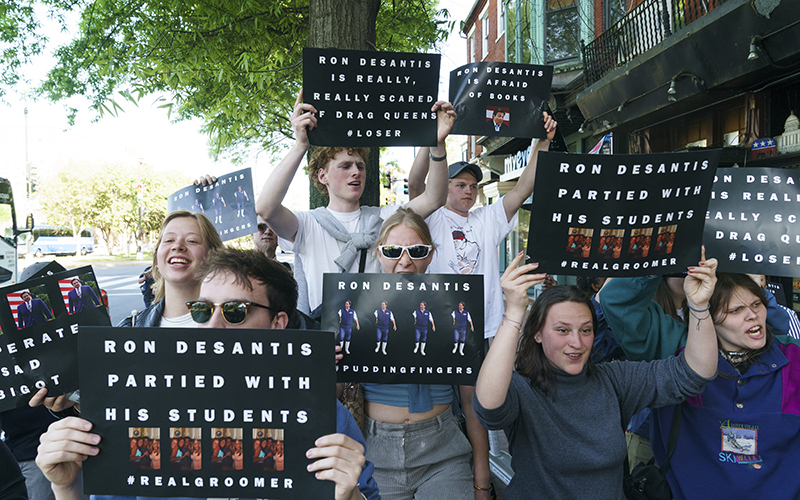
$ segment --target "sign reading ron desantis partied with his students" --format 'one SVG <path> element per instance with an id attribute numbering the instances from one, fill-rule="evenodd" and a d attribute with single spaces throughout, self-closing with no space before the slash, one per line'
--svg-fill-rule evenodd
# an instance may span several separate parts
<path id="1" fill-rule="evenodd" d="M 682 272 L 699 261 L 705 216 L 720 150 L 640 155 L 595 155 L 540 152 L 533 195 L 532 213 L 527 250 L 527 262 L 538 262 L 540 272 L 589 276 L 631 276 Z"/>
<path id="2" fill-rule="evenodd" d="M 707 255 L 716 257 L 719 261 L 719 271 L 742 273 L 755 273 L 776 276 L 800 276 L 800 192 L 800 176 L 796 170 L 777 168 L 718 168 L 706 217 L 704 239 Z"/>
<path id="3" fill-rule="evenodd" d="M 306 468 L 312 461 L 305 456 L 319 437 L 336 432 L 334 354 L 329 333 L 316 331 L 141 328 L 82 328 L 79 351 L 80 372 L 82 416 L 93 423 L 93 431 L 101 435 L 100 454 L 83 462 L 84 491 L 89 494 L 156 497 L 309 499 L 334 498 L 334 482 L 318 480 Z"/>
<path id="4" fill-rule="evenodd" d="M 449 98 L 458 114 L 451 133 L 466 135 L 535 138 L 546 138 L 542 113 L 549 110 L 547 103 L 549 98 L 554 67 L 523 64 L 494 62 L 469 63 L 450 72 Z"/>
<path id="5" fill-rule="evenodd" d="M 319 146 L 435 146 L 437 142 L 437 113 L 430 110 L 437 100 L 440 62 L 440 54 L 378 52 L 331 49 L 305 48 L 303 58 L 303 100 L 316 109 L 317 126 L 308 133 L 310 143 Z"/>
<path id="6" fill-rule="evenodd" d="M 484 357 L 484 310 L 483 277 L 478 275 L 420 274 L 343 274 L 324 274 L 323 291 L 322 329 L 336 331 L 336 338 L 342 347 L 343 358 L 336 366 L 338 382 L 371 382 L 395 384 L 424 384 L 473 385 Z"/>

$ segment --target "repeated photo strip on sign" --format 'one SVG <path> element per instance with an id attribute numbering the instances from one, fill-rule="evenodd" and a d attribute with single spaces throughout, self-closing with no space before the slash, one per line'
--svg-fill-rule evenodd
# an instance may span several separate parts
<path id="1" fill-rule="evenodd" d="M 247 168 L 217 177 L 216 182 L 208 185 L 190 185 L 175 192 L 168 197 L 167 204 L 168 213 L 180 210 L 184 210 L 205 215 L 213 224 L 223 241 L 250 235 L 256 232 L 257 220 L 255 209 L 255 199 L 251 169 Z"/>
<path id="2" fill-rule="evenodd" d="M 540 152 L 533 196 L 531 222 L 527 250 L 527 262 L 538 262 L 540 272 L 589 276 L 632 276 L 681 272 L 699 260 L 704 221 L 720 150 L 696 152 L 637 155 L 595 155 Z"/>
<path id="3" fill-rule="evenodd" d="M 120 329 L 82 328 L 79 349 L 79 365 L 93 367 L 80 373 L 82 416 L 93 423 L 93 431 L 101 435 L 100 453 L 84 462 L 84 490 L 89 494 L 157 497 L 310 499 L 334 497 L 334 482 L 318 480 L 306 468 L 311 462 L 305 455 L 319 437 L 336 432 L 336 411 L 334 359 L 330 333 L 320 331 L 133 328 Z"/>
<path id="4" fill-rule="evenodd" d="M 775 276 L 800 276 L 800 191 L 800 177 L 796 170 L 776 168 L 720 168 L 717 172 L 705 221 L 704 243 L 707 255 L 716 257 L 719 261 L 719 270 L 727 272 L 764 274 Z"/>
<path id="5" fill-rule="evenodd" d="M 493 62 L 479 62 L 459 67 L 450 73 L 449 97 L 457 114 L 452 133 L 466 135 L 537 138 L 546 138 L 542 112 L 547 110 L 554 67 L 522 64 Z"/>
<path id="6" fill-rule="evenodd" d="M 100 297 L 100 290 L 91 267 L 87 266 L 29 280 L 0 289 L 0 324 L 2 331 L 0 338 L 0 411 L 24 405 L 39 388 L 47 387 L 50 395 L 70 394 L 78 388 L 77 339 L 79 328 L 90 325 L 111 326 L 109 315 Z"/>
<path id="7" fill-rule="evenodd" d="M 435 146 L 437 142 L 437 114 L 430 109 L 437 100 L 440 63 L 440 54 L 382 52 L 305 48 L 303 58 L 303 100 L 316 108 L 317 127 L 309 132 L 309 143 L 319 146 Z"/>
<path id="8" fill-rule="evenodd" d="M 343 274 L 324 274 L 323 291 L 322 329 L 334 331 L 344 357 L 336 366 L 338 382 L 375 382 L 380 383 L 473 385 L 484 356 L 484 310 L 483 277 L 478 275 L 400 274 Z"/>

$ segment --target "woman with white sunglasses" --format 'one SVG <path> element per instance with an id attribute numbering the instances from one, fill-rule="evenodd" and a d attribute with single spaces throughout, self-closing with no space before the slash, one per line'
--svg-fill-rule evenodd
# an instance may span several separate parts
<path id="1" fill-rule="evenodd" d="M 450 409 L 454 397 L 452 386 L 403 384 L 392 385 L 363 383 L 366 404 L 365 433 L 367 444 L 367 459 L 375 465 L 374 476 L 385 500 L 414 499 L 418 500 L 473 499 L 473 477 L 470 468 L 471 445 L 459 428 Z M 434 246 L 429 230 L 422 217 L 410 209 L 402 208 L 386 220 L 380 230 L 377 246 L 378 258 L 384 273 L 425 273 L 433 255 Z"/>

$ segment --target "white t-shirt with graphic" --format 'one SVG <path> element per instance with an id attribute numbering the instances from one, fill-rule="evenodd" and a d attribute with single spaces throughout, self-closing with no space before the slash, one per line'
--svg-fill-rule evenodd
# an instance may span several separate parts
<path id="1" fill-rule="evenodd" d="M 484 338 L 494 337 L 505 310 L 500 282 L 500 276 L 498 247 L 519 221 L 517 213 L 508 222 L 501 198 L 494 204 L 478 208 L 470 212 L 466 218 L 444 207 L 438 209 L 426 219 L 437 248 L 429 269 L 429 273 L 450 274 L 484 274 L 484 320 Z"/>

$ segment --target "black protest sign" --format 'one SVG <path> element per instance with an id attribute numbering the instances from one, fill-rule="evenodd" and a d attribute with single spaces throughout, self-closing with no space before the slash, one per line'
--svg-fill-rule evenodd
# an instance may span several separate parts
<path id="1" fill-rule="evenodd" d="M 256 232 L 257 218 L 255 207 L 255 197 L 253 191 L 253 180 L 251 170 L 247 168 L 217 177 L 216 182 L 208 185 L 191 185 L 181 189 L 172 194 L 168 198 L 167 208 L 169 213 L 179 210 L 187 210 L 191 212 L 204 214 L 213 224 L 223 241 L 250 235 Z"/>
<path id="2" fill-rule="evenodd" d="M 334 381 L 334 357 L 329 333 L 319 331 L 133 328 L 117 329 L 86 328 L 81 331 L 79 358 L 81 373 L 82 416 L 93 422 L 93 431 L 101 435 L 100 453 L 84 462 L 84 490 L 92 494 L 158 497 L 215 497 L 293 499 L 334 498 L 334 483 L 318 480 L 306 469 L 311 461 L 304 455 L 319 437 L 336 432 L 336 407 Z"/>
<path id="3" fill-rule="evenodd" d="M 542 112 L 547 110 L 554 67 L 511 63 L 491 62 L 469 63 L 450 72 L 450 100 L 454 105 L 457 117 L 452 130 L 453 134 L 534 138 L 546 138 Z"/>
<path id="4" fill-rule="evenodd" d="M 720 150 L 640 155 L 598 155 L 539 152 L 527 250 L 528 262 L 539 262 L 539 272 L 591 276 L 636 276 L 680 272 L 699 262 L 704 220 Z"/>
<path id="5" fill-rule="evenodd" d="M 794 170 L 775 168 L 720 168 L 717 172 L 706 216 L 704 238 L 707 256 L 718 258 L 720 271 L 763 274 L 777 276 L 800 276 L 800 191 L 800 175 Z"/>
<path id="6" fill-rule="evenodd" d="M 402 53 L 305 48 L 303 58 L 303 98 L 305 103 L 312 104 L 316 110 L 317 126 L 308 133 L 310 144 L 320 146 L 435 146 L 437 142 L 437 115 L 430 110 L 437 99 L 439 78 L 440 58 L 439 54 Z"/>
<path id="7" fill-rule="evenodd" d="M 431 274 L 324 274 L 323 291 L 322 329 L 335 331 L 337 341 L 341 344 L 344 357 L 337 365 L 337 381 L 342 382 L 375 382 L 380 383 L 473 385 L 484 356 L 483 276 Z"/>
<path id="8" fill-rule="evenodd" d="M 99 298 L 100 294 L 91 266 L 87 266 L 32 279 L 0 289 L 0 324 L 2 331 L 0 338 L 0 411 L 24 405 L 39 388 L 47 387 L 49 396 L 71 393 L 78 388 L 77 341 L 78 329 L 88 325 L 111 326 L 106 307 Z"/>

